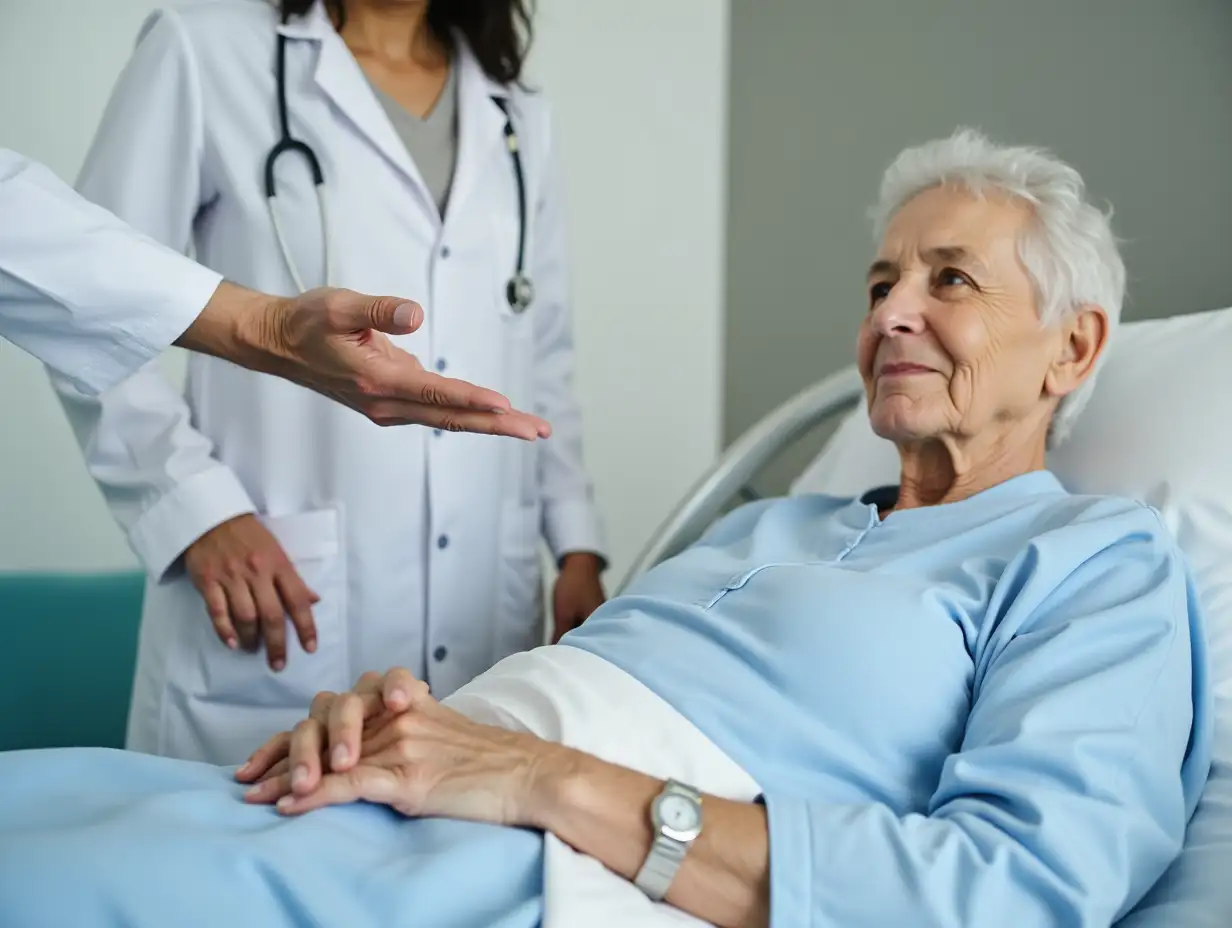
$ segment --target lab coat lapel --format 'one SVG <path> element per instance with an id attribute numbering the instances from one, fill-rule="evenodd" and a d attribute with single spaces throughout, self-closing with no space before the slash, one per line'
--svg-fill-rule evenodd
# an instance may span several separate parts
<path id="1" fill-rule="evenodd" d="M 334 105 L 377 150 L 412 183 L 422 202 L 432 216 L 437 218 L 437 209 L 421 175 L 368 82 L 360 66 L 334 28 L 322 3 L 318 1 L 304 18 L 281 26 L 279 31 L 289 37 L 314 40 L 320 47 L 312 79 Z"/>
<path id="2" fill-rule="evenodd" d="M 503 147 L 504 114 L 491 98 L 495 96 L 508 97 L 507 89 L 488 78 L 462 38 L 456 40 L 458 77 L 459 113 L 458 148 L 457 163 L 451 187 L 446 222 L 449 215 L 457 215 L 459 206 L 474 189 L 479 179 L 490 167 L 492 156 Z M 516 127 L 517 114 L 513 112 Z"/>

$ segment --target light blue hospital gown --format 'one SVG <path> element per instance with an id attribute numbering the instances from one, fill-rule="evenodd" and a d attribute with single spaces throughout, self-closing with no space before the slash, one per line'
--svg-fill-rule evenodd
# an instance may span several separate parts
<path id="1" fill-rule="evenodd" d="M 1153 511 L 1127 500 L 1068 496 L 1049 472 L 1015 478 L 962 502 L 880 516 L 874 502 L 807 497 L 747 505 L 721 520 L 700 543 L 649 573 L 565 639 L 626 669 L 686 715 L 763 786 L 770 827 L 771 905 L 773 926 L 1105 926 L 1137 902 L 1177 853 L 1209 768 L 1211 701 L 1195 595 L 1177 548 Z M 287 821 L 241 803 L 224 770 L 113 752 L 61 751 L 0 757 L 0 925 L 103 928 L 226 924 L 228 928 L 328 925 L 532 928 L 540 920 L 542 841 L 529 831 L 446 821 L 407 821 L 386 810 L 354 805 Z"/>

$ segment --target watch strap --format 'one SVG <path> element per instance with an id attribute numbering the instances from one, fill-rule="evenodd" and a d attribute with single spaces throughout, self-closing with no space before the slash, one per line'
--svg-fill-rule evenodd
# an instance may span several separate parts
<path id="1" fill-rule="evenodd" d="M 691 841 L 683 841 L 666 834 L 660 830 L 656 835 L 646 859 L 634 879 L 635 885 L 653 901 L 659 902 L 665 897 L 688 851 Z M 657 803 L 662 797 L 672 793 L 685 796 L 700 806 L 702 796 L 696 789 L 670 779 L 655 801 Z"/>

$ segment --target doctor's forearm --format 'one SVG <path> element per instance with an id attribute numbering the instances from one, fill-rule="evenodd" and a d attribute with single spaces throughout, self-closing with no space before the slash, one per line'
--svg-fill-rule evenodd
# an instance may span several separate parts
<path id="1" fill-rule="evenodd" d="M 549 756 L 526 814 L 527 824 L 551 833 L 576 850 L 600 861 L 609 869 L 632 882 L 647 857 L 653 838 L 649 810 L 664 781 L 565 748 Z M 765 807 L 706 796 L 704 800 L 704 827 L 678 871 L 665 901 L 716 926 L 764 926 L 769 920 L 769 846 Z"/>

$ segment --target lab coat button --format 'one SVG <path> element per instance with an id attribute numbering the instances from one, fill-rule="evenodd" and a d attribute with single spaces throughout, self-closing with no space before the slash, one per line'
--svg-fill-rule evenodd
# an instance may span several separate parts
<path id="1" fill-rule="evenodd" d="M 447 648 L 443 646 L 440 646 L 435 649 L 433 656 L 437 662 L 443 662 L 446 658 L 448 653 Z"/>
<path id="2" fill-rule="evenodd" d="M 441 437 L 443 434 L 443 430 L 439 428 L 434 428 L 432 432 L 435 437 Z"/>
<path id="3" fill-rule="evenodd" d="M 437 371 L 442 372 L 446 369 L 447 365 L 445 358 L 438 358 L 435 365 Z"/>
<path id="4" fill-rule="evenodd" d="M 437 544 L 438 548 L 443 550 L 447 547 L 449 543 L 449 539 L 447 535 L 440 535 L 437 540 Z"/>
<path id="5" fill-rule="evenodd" d="M 448 246 L 442 246 L 440 251 L 440 255 L 442 259 L 449 259 L 451 252 Z"/>

